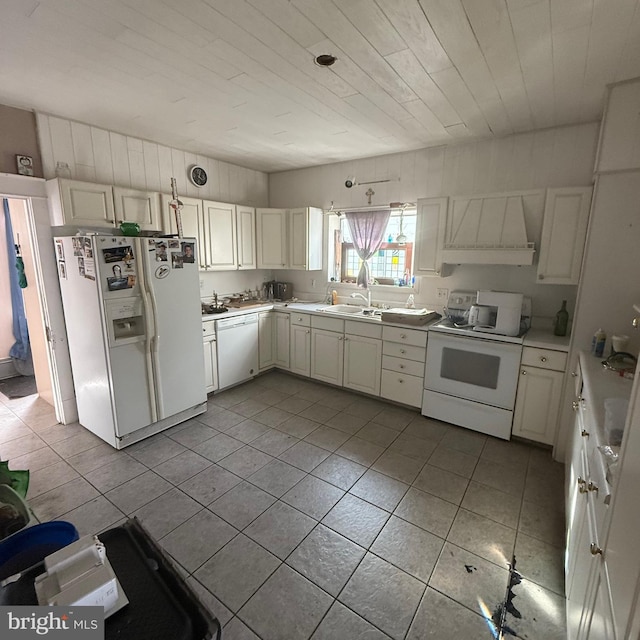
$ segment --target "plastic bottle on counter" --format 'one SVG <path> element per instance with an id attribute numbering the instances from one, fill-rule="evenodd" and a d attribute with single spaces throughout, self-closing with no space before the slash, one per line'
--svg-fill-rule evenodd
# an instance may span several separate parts
<path id="1" fill-rule="evenodd" d="M 597 332 L 593 335 L 592 342 L 591 353 L 597 357 L 603 357 L 604 351 L 606 340 L 606 332 L 600 327 Z"/>
<path id="2" fill-rule="evenodd" d="M 414 295 L 410 294 L 407 299 L 405 306 L 409 309 L 414 309 L 415 307 Z"/>
<path id="3" fill-rule="evenodd" d="M 331 303 L 332 305 L 336 305 L 337 303 L 337 292 L 334 288 L 331 293 Z"/>

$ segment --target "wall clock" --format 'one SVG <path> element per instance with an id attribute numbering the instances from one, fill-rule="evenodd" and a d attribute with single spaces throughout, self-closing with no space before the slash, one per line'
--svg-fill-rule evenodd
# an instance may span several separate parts
<path id="1" fill-rule="evenodd" d="M 198 165 L 194 165 L 189 168 L 188 173 L 189 179 L 195 186 L 200 187 L 204 186 L 207 182 L 208 178 L 207 174 L 204 168 Z"/>

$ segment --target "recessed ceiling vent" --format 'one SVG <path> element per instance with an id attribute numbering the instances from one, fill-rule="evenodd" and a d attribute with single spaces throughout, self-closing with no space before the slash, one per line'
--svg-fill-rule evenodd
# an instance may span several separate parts
<path id="1" fill-rule="evenodd" d="M 315 59 L 315 63 L 320 66 L 327 67 L 331 66 L 336 62 L 337 58 L 330 54 L 320 54 Z"/>

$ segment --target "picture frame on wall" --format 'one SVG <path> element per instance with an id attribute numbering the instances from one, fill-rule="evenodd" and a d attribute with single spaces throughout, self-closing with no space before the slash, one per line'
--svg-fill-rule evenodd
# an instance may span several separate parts
<path id="1" fill-rule="evenodd" d="M 29 156 L 21 155 L 16 155 L 17 170 L 19 175 L 34 176 L 33 163 L 33 158 Z"/>

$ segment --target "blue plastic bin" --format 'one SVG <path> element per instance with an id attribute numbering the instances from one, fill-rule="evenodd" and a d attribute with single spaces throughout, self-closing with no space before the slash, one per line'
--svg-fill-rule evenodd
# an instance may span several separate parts
<path id="1" fill-rule="evenodd" d="M 65 521 L 53 521 L 26 528 L 9 537 L 0 543 L 0 580 L 22 571 L 44 560 L 45 557 L 79 539 L 78 531 L 73 524 Z"/>

